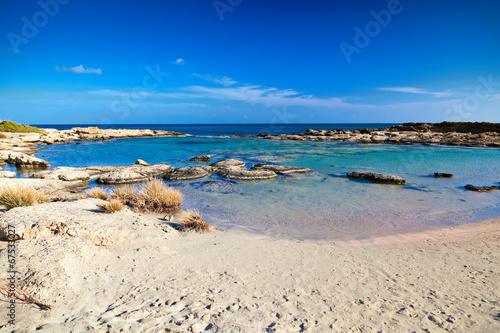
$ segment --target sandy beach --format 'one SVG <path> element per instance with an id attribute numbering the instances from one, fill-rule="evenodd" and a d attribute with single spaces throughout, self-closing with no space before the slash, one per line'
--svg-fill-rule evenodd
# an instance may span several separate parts
<path id="1" fill-rule="evenodd" d="M 89 331 L 104 332 L 438 332 L 494 332 L 500 330 L 500 227 L 500 218 L 446 229 L 348 242 L 301 242 L 256 236 L 235 230 L 218 230 L 209 234 L 180 233 L 155 214 L 142 215 L 127 209 L 115 214 L 106 214 L 98 210 L 99 199 L 86 199 L 70 202 L 56 202 L 9 210 L 0 217 L 0 227 L 3 231 L 7 225 L 15 225 L 17 234 L 26 239 L 16 241 L 16 262 L 20 286 L 31 293 L 38 301 L 51 305 L 52 310 L 41 310 L 35 305 L 16 303 L 16 326 L 6 326 L 7 310 L 5 305 L 0 312 L 2 331 L 27 332 L 38 330 L 49 332 Z M 0 261 L 7 262 L 7 251 L 1 250 Z M 8 278 L 7 265 L 2 265 L 2 278 Z"/>

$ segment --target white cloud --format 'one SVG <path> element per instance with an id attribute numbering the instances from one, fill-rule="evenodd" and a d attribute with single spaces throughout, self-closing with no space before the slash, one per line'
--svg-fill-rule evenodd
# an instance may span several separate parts
<path id="1" fill-rule="evenodd" d="M 68 68 L 64 66 L 62 67 L 57 66 L 55 67 L 57 71 L 70 72 L 77 74 L 95 74 L 102 75 L 102 71 L 99 67 L 99 69 L 94 69 L 89 67 L 84 69 L 83 65 L 78 65 L 80 66 L 70 67 Z"/>
<path id="2" fill-rule="evenodd" d="M 183 65 L 185 64 L 185 60 L 184 60 L 181 58 L 180 58 L 176 60 L 171 62 L 172 64 L 179 65 Z"/>
<path id="3" fill-rule="evenodd" d="M 230 78 L 225 76 L 221 77 L 214 76 L 209 74 L 205 75 L 194 73 L 193 72 L 193 76 L 200 78 L 204 80 L 218 84 L 227 87 L 238 83 L 237 81 L 233 80 Z"/>
<path id="4" fill-rule="evenodd" d="M 443 97 L 451 95 L 450 91 L 446 92 L 436 92 L 428 91 L 424 89 L 413 87 L 385 87 L 381 88 L 377 88 L 377 89 L 382 91 L 397 92 L 409 93 L 418 94 L 424 94 L 431 95 L 437 97 Z"/>

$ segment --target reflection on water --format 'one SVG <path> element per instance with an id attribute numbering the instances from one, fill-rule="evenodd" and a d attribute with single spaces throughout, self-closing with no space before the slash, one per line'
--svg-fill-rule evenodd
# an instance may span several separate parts
<path id="1" fill-rule="evenodd" d="M 362 238 L 412 231 L 417 231 L 475 221 L 500 215 L 500 192 L 480 193 L 463 190 L 465 184 L 492 185 L 500 181 L 500 150 L 475 148 L 379 145 L 361 145 L 353 143 L 278 141 L 253 139 L 192 138 L 146 138 L 117 140 L 105 142 L 87 142 L 81 145 L 52 145 L 37 154 L 57 166 L 124 165 L 132 164 L 139 158 L 151 163 L 166 163 L 178 167 L 202 164 L 188 161 L 190 157 L 203 154 L 211 154 L 213 161 L 228 158 L 242 159 L 249 167 L 257 163 L 277 163 L 311 168 L 315 173 L 290 176 L 279 176 L 276 180 L 257 182 L 245 182 L 227 181 L 215 175 L 191 182 L 170 183 L 185 194 L 184 208 L 197 207 L 210 222 L 220 225 L 240 227 L 292 238 L 327 239 Z M 348 179 L 345 174 L 351 171 L 368 171 L 398 175 L 407 180 L 407 186 L 383 185 Z M 454 179 L 436 179 L 431 176 L 435 172 L 454 173 Z M 205 184 L 206 181 L 218 182 Z"/>

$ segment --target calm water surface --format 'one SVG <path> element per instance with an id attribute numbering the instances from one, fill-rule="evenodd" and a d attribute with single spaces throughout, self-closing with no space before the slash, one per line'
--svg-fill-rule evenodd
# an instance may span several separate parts
<path id="1" fill-rule="evenodd" d="M 197 181 L 168 183 L 182 191 L 185 196 L 183 208 L 197 208 L 209 222 L 220 226 L 242 228 L 256 232 L 296 239 L 337 240 L 366 238 L 412 231 L 418 231 L 482 220 L 500 215 L 500 192 L 478 193 L 465 190 L 465 184 L 492 185 L 500 181 L 500 149 L 475 148 L 383 145 L 362 145 L 351 143 L 276 141 L 257 139 L 230 139 L 207 137 L 186 138 L 153 138 L 125 139 L 102 142 L 85 142 L 81 145 L 69 144 L 48 146 L 36 155 L 48 161 L 54 166 L 72 166 L 131 165 L 139 158 L 153 164 L 164 163 L 179 167 L 203 164 L 188 161 L 190 157 L 211 153 L 213 161 L 228 158 L 242 159 L 250 168 L 253 164 L 265 162 L 307 167 L 315 171 L 312 175 L 280 176 L 275 180 L 255 182 L 227 181 L 215 175 Z M 368 171 L 398 175 L 407 180 L 407 186 L 382 185 L 347 179 L 344 174 L 351 171 Z M 436 179 L 431 176 L 435 172 L 454 173 L 455 179 Z M 207 180 L 220 182 L 215 185 L 204 184 Z"/>

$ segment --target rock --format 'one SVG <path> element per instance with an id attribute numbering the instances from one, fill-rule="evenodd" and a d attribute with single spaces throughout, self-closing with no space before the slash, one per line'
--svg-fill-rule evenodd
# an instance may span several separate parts
<path id="1" fill-rule="evenodd" d="M 210 165 L 213 167 L 217 169 L 222 169 L 232 167 L 236 167 L 243 168 L 245 167 L 245 163 L 241 161 L 234 159 L 227 159 L 219 161 L 218 161 Z"/>
<path id="2" fill-rule="evenodd" d="M 278 174 L 284 175 L 298 173 L 308 173 L 312 172 L 312 170 L 307 168 L 301 167 L 285 166 L 281 165 L 261 164 L 256 164 L 249 170 L 269 170 L 274 172 Z"/>
<path id="3" fill-rule="evenodd" d="M 90 176 L 88 172 L 81 168 L 63 167 L 58 167 L 51 170 L 38 172 L 32 175 L 31 178 L 46 179 L 58 179 L 64 181 L 86 181 L 90 180 Z"/>
<path id="4" fill-rule="evenodd" d="M 445 173 L 434 173 L 434 177 L 437 178 L 453 178 L 454 176 L 453 174 Z"/>
<path id="5" fill-rule="evenodd" d="M 199 190 L 200 189 L 206 192 L 221 193 L 232 193 L 234 190 L 234 184 L 230 182 L 226 181 L 222 182 L 214 181 L 207 181 L 205 182 L 199 186 Z"/>
<path id="6" fill-rule="evenodd" d="M 16 177 L 16 173 L 15 172 L 5 171 L 0 171 L 0 178 L 14 178 Z"/>
<path id="7" fill-rule="evenodd" d="M 466 189 L 479 192 L 488 192 L 498 190 L 500 190 L 500 186 L 477 186 L 469 184 L 465 186 Z"/>
<path id="8" fill-rule="evenodd" d="M 141 182 L 147 181 L 153 178 L 160 177 L 171 172 L 174 169 L 169 165 L 154 165 L 146 166 L 132 165 L 134 166 L 119 167 L 114 171 L 98 176 L 96 182 L 102 184 L 121 184 Z"/>
<path id="9" fill-rule="evenodd" d="M 206 177 L 216 171 L 213 168 L 208 166 L 200 166 L 196 167 L 187 167 L 179 168 L 175 169 L 172 173 L 167 174 L 163 176 L 164 179 L 170 181 L 179 181 L 192 180 L 201 178 Z"/>
<path id="10" fill-rule="evenodd" d="M 152 164 L 150 164 L 141 159 L 138 159 L 135 163 L 135 165 L 136 165 L 148 166 Z"/>
<path id="11" fill-rule="evenodd" d="M 405 185 L 406 181 L 400 177 L 399 176 L 389 175 L 385 175 L 377 173 L 365 172 L 367 173 L 357 172 L 352 172 L 347 174 L 347 177 L 356 179 L 367 180 L 378 183 L 389 184 L 401 185 Z"/>
<path id="12" fill-rule="evenodd" d="M 9 164 L 15 165 L 15 166 L 23 168 L 48 168 L 50 167 L 50 163 L 38 158 L 22 153 L 10 153 L 6 161 Z"/>
<path id="13" fill-rule="evenodd" d="M 211 159 L 211 155 L 199 155 L 201 156 L 197 156 L 190 159 L 190 161 L 196 162 L 200 162 L 209 163 Z"/>
<path id="14" fill-rule="evenodd" d="M 227 179 L 238 180 L 264 180 L 276 178 L 278 176 L 275 172 L 268 170 L 246 170 L 242 168 L 237 166 L 225 168 L 216 173 L 220 176 Z"/>

